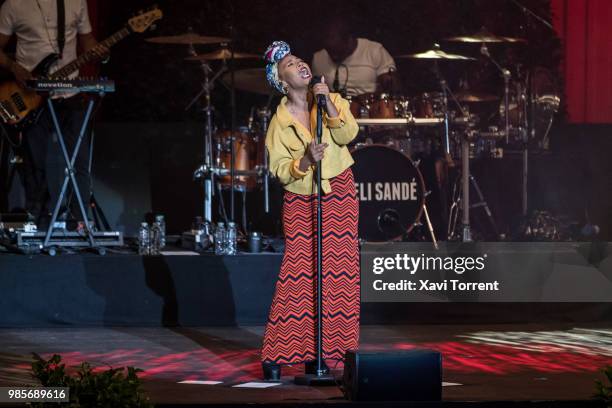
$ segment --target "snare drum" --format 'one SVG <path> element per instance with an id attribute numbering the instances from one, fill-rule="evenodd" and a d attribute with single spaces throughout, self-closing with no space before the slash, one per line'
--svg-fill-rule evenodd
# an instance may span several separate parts
<path id="1" fill-rule="evenodd" d="M 355 163 L 352 168 L 354 174 L 359 204 L 359 237 L 367 241 L 379 241 L 397 240 L 410 231 L 419 220 L 423 211 L 425 195 L 425 184 L 421 173 L 412 161 L 399 151 L 383 145 L 367 145 L 353 149 L 352 153 Z"/>

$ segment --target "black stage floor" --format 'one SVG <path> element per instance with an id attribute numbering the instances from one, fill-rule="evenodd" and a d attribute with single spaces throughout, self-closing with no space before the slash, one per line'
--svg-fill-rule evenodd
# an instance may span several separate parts
<path id="1" fill-rule="evenodd" d="M 87 361 L 98 367 L 136 366 L 145 370 L 141 375 L 147 395 L 157 404 L 259 404 L 340 403 L 345 402 L 339 387 L 305 387 L 292 384 L 293 375 L 300 373 L 302 366 L 284 367 L 282 384 L 268 389 L 237 388 L 233 386 L 260 379 L 259 351 L 263 330 L 263 326 L 175 328 L 0 329 L 0 386 L 32 383 L 28 370 L 31 351 L 48 355 L 60 353 L 69 367 Z M 543 406 L 588 406 L 594 390 L 594 379 L 603 377 L 598 371 L 612 361 L 612 323 L 593 324 L 451 325 L 364 325 L 361 329 L 361 351 L 393 351 L 421 348 L 439 350 L 443 355 L 443 400 L 448 403 L 463 401 L 519 401 L 510 406 L 521 406 L 518 402 L 553 401 Z M 217 385 L 185 384 L 180 381 L 222 381 Z M 335 373 L 342 372 L 339 365 Z"/>

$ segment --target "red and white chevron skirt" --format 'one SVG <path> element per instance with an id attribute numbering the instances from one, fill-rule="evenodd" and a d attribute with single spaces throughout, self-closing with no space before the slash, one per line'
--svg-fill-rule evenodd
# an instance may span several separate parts
<path id="1" fill-rule="evenodd" d="M 299 363 L 316 359 L 316 229 L 317 195 L 300 195 L 286 191 L 284 197 L 283 218 L 286 247 L 265 331 L 261 356 L 262 361 L 283 364 Z M 332 192 L 323 196 L 323 359 L 343 359 L 346 350 L 357 349 L 359 337 L 360 288 L 358 232 L 358 205 L 353 175 L 350 168 L 330 180 Z"/>

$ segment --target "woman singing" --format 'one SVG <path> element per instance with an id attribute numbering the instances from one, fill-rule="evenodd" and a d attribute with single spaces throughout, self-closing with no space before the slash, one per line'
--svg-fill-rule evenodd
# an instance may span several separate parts
<path id="1" fill-rule="evenodd" d="M 323 217 L 323 311 L 322 316 L 323 338 L 322 345 L 323 359 L 343 359 L 345 352 L 358 346 L 360 309 L 358 227 L 358 204 L 351 166 L 354 162 L 346 145 L 354 139 L 359 128 L 350 111 L 349 103 L 338 94 L 330 94 L 328 87 L 323 81 L 309 88 L 312 75 L 308 64 L 291 54 L 288 43 L 276 40 L 265 52 L 267 81 L 284 95 L 270 123 L 266 138 L 266 145 L 270 159 L 270 171 L 284 187 L 283 220 L 286 247 L 266 327 L 261 355 L 265 380 L 280 380 L 280 364 L 306 363 L 306 373 L 316 373 L 316 236 L 317 203 L 316 166 L 322 165 Z M 324 95 L 326 102 L 321 145 L 316 143 L 316 95 Z M 327 373 L 328 368 L 321 362 Z"/>

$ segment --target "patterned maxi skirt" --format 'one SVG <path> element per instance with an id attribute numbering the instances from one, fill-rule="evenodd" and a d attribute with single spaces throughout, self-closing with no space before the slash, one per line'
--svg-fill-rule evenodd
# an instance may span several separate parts
<path id="1" fill-rule="evenodd" d="M 316 360 L 316 272 L 316 229 L 317 195 L 300 195 L 285 191 L 283 208 L 283 218 L 286 246 L 265 331 L 261 356 L 262 361 L 285 364 Z M 358 232 L 358 207 L 353 174 L 350 168 L 330 180 L 332 192 L 323 196 L 323 359 L 343 359 L 345 351 L 357 348 L 359 336 L 360 292 Z"/>

